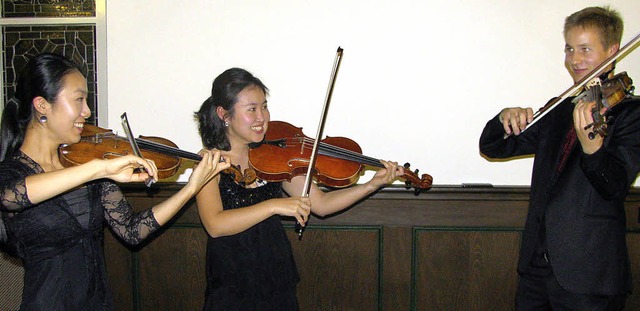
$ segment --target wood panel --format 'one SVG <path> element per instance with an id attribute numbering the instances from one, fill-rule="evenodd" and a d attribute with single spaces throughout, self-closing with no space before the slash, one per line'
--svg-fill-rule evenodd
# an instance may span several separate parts
<path id="1" fill-rule="evenodd" d="M 413 233 L 411 227 L 404 227 L 388 226 L 384 228 L 383 253 L 384 266 L 382 272 L 382 310 L 410 310 L 411 303 L 412 285 L 411 281 L 413 268 L 412 265 Z"/>
<path id="2" fill-rule="evenodd" d="M 626 305 L 625 310 L 640 310 L 640 232 L 636 231 L 627 233 L 627 245 L 628 245 L 631 263 L 631 272 L 633 279 L 633 292 L 627 301 Z"/>
<path id="3" fill-rule="evenodd" d="M 440 186 L 416 196 L 412 192 L 397 188 L 383 190 L 345 211 L 324 219 L 313 217 L 300 242 L 294 234 L 292 220 L 284 220 L 301 276 L 298 291 L 301 310 L 512 310 L 517 280 L 516 269 L 520 236 L 527 210 L 529 190 L 525 187 L 498 187 L 482 189 Z M 200 223 L 193 199 L 178 215 L 153 238 L 137 248 L 125 247 L 107 232 L 105 239 L 105 252 L 109 277 L 118 310 L 199 310 L 204 302 L 204 268 L 206 235 Z M 638 222 L 638 209 L 640 205 L 640 190 L 633 189 L 626 200 L 628 243 L 635 289 L 640 288 L 640 226 Z M 143 186 L 123 185 L 123 192 L 137 210 L 151 207 L 175 193 L 182 184 L 155 184 L 151 190 Z M 628 299 L 626 310 L 640 310 L 640 291 L 636 290 Z"/>
<path id="4" fill-rule="evenodd" d="M 151 243 L 139 251 L 139 264 L 140 268 L 139 287 L 139 297 L 142 310 L 201 310 L 204 302 L 205 282 L 206 233 L 202 227 L 180 227 L 176 225 L 173 229 L 165 231 Z"/>
<path id="5" fill-rule="evenodd" d="M 517 281 L 516 269 L 520 236 L 528 206 L 528 187 L 499 187 L 479 189 L 441 186 L 415 197 L 411 192 L 396 188 L 383 190 L 345 211 L 327 218 L 312 218 L 301 242 L 293 231 L 293 220 L 284 220 L 301 277 L 298 287 L 299 300 L 302 310 L 438 310 L 442 309 L 487 310 L 512 310 Z M 204 284 L 203 262 L 206 236 L 199 221 L 193 200 L 158 236 L 139 250 L 132 250 L 132 255 L 140 257 L 133 274 L 139 274 L 139 282 L 132 282 L 133 289 L 123 289 L 134 293 L 132 310 L 200 309 Z M 626 201 L 629 245 L 634 275 L 640 276 L 640 227 L 637 220 L 640 192 L 634 189 Z M 142 188 L 124 187 L 128 199 L 139 208 L 147 208 L 176 192 L 179 185 L 159 185 L 152 193 Z M 629 311 L 640 305 L 640 294 L 635 293 L 628 300 Z"/>
<path id="6" fill-rule="evenodd" d="M 432 230 L 425 228 L 416 229 L 414 270 L 415 280 L 415 310 L 512 310 L 517 280 L 516 271 L 520 233 L 516 231 L 497 232 L 469 230 L 461 231 Z"/>
<path id="7" fill-rule="evenodd" d="M 134 303 L 134 294 L 133 290 L 138 288 L 134 286 L 134 273 L 137 273 L 137 269 L 134 270 L 133 259 L 134 254 L 120 243 L 111 232 L 107 229 L 105 233 L 104 249 L 105 253 L 105 259 L 107 262 L 107 275 L 113 293 L 116 310 L 132 310 Z"/>
<path id="8" fill-rule="evenodd" d="M 297 235 L 290 226 L 287 233 L 290 238 L 301 280 L 298 286 L 299 305 L 302 310 L 379 310 L 379 289 L 380 285 L 379 270 L 382 266 L 380 249 L 381 233 L 381 228 L 353 228 L 345 227 L 313 228 L 305 230 L 302 240 L 298 240 Z"/>

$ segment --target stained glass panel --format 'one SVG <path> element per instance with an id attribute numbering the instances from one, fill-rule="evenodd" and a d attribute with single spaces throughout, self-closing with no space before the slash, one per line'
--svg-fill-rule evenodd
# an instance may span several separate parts
<path id="1" fill-rule="evenodd" d="M 92 17 L 96 16 L 96 0 L 2 0 L 2 17 L 8 18 L 11 17 Z"/>
<path id="2" fill-rule="evenodd" d="M 88 121 L 94 125 L 97 118 L 97 96 L 95 26 L 75 25 L 57 25 L 55 26 L 6 26 L 2 28 L 4 55 L 4 102 L 13 97 L 17 75 L 31 57 L 44 52 L 58 53 L 69 58 L 81 66 L 86 77 L 89 91 L 87 101 L 92 113 L 91 117 Z"/>

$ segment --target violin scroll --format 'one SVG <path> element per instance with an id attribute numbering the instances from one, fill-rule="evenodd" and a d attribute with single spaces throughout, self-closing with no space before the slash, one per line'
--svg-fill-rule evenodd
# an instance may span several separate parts
<path id="1" fill-rule="evenodd" d="M 232 165 L 230 167 L 222 171 L 223 173 L 227 174 L 232 175 L 235 182 L 241 185 L 249 185 L 253 183 L 258 178 L 255 170 L 251 168 L 246 169 L 242 173 L 240 166 Z"/>
<path id="2" fill-rule="evenodd" d="M 406 189 L 414 188 L 414 191 L 417 196 L 420 193 L 422 189 L 427 189 L 431 188 L 433 180 L 432 176 L 428 174 L 422 174 L 421 178 L 418 177 L 419 170 L 417 169 L 411 171 L 410 167 L 410 163 L 406 163 L 403 165 L 405 172 L 402 178 L 405 179 L 405 183 Z"/>

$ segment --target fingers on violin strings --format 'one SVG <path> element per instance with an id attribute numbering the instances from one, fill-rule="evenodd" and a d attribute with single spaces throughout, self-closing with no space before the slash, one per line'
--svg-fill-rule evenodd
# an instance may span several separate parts
<path id="1" fill-rule="evenodd" d="M 205 156 L 209 162 L 213 162 L 219 160 L 219 153 L 215 153 L 211 151 L 209 151 L 205 153 Z"/>
<path id="2" fill-rule="evenodd" d="M 388 170 L 389 168 L 391 177 L 393 177 L 398 173 L 399 169 L 398 163 L 396 162 L 391 161 L 387 161 L 387 165 L 385 165 Z"/>
<path id="3" fill-rule="evenodd" d="M 588 103 L 583 102 L 585 101 L 580 101 L 576 106 L 574 110 L 574 121 L 577 126 L 579 126 L 583 127 L 588 123 L 590 115 L 591 115 L 591 109 L 588 109 Z"/>
<path id="4" fill-rule="evenodd" d="M 395 173 L 396 171 L 396 176 L 402 176 L 404 173 L 404 167 L 401 165 L 397 165 L 396 163 Z"/>

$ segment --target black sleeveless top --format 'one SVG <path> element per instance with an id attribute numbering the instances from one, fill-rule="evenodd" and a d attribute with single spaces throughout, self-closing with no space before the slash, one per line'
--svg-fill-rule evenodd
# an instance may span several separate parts
<path id="1" fill-rule="evenodd" d="M 298 310 L 295 290 L 299 277 L 294 261 L 291 247 L 278 214 L 269 218 L 238 234 L 216 238 L 208 237 L 206 259 L 206 272 L 207 286 L 204 310 Z M 224 210 L 228 210 L 250 206 L 272 198 L 279 198 L 283 196 L 281 183 L 268 183 L 256 188 L 246 188 L 238 184 L 227 174 L 220 174 L 219 186 Z"/>

